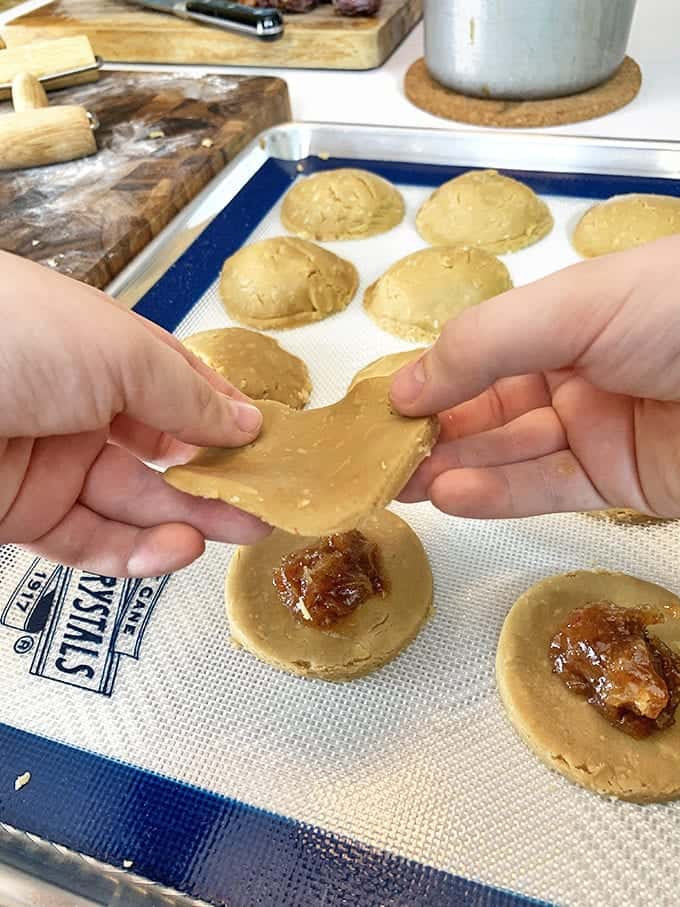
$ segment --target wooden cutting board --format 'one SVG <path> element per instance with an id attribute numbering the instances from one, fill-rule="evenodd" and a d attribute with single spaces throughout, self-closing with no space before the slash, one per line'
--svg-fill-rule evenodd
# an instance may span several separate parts
<path id="1" fill-rule="evenodd" d="M 379 16 L 372 18 L 338 16 L 328 4 L 305 14 L 285 16 L 285 35 L 278 41 L 264 42 L 160 13 L 146 11 L 120 0 L 57 0 L 4 25 L 0 33 L 9 48 L 32 41 L 77 34 L 87 34 L 95 53 L 107 61 L 247 65 L 364 70 L 380 66 L 415 25 L 421 16 L 423 0 L 383 0 Z"/>
<path id="2" fill-rule="evenodd" d="M 105 72 L 98 82 L 50 93 L 50 104 L 82 104 L 99 118 L 98 154 L 78 161 L 3 174 L 0 182 L 1 248 L 39 262 L 102 289 L 251 139 L 267 127 L 291 119 L 286 82 L 276 78 L 211 76 L 196 80 L 163 73 Z M 0 114 L 10 111 L 9 104 L 0 105 Z"/>

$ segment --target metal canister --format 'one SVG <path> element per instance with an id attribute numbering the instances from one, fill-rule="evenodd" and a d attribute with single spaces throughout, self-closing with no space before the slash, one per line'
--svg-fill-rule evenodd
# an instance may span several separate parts
<path id="1" fill-rule="evenodd" d="M 443 85 L 470 96 L 509 99 L 535 99 L 557 97 L 584 91 L 608 79 L 620 65 L 625 54 L 637 0 L 425 0 L 425 59 L 430 74 Z"/>

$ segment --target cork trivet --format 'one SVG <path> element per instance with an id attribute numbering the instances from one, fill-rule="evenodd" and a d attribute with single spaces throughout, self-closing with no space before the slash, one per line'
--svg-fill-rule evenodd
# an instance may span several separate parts
<path id="1" fill-rule="evenodd" d="M 642 80 L 640 68 L 632 58 L 627 56 L 619 68 L 610 79 L 596 87 L 577 94 L 548 100 L 512 101 L 473 98 L 444 87 L 429 75 L 423 57 L 412 64 L 405 77 L 405 92 L 410 101 L 422 109 L 443 118 L 484 126 L 511 128 L 544 127 L 568 124 L 601 116 L 625 106 L 638 94 Z"/>

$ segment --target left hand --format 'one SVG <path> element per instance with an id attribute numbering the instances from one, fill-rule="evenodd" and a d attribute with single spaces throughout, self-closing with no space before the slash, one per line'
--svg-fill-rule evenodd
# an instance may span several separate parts
<path id="1" fill-rule="evenodd" d="M 241 393 L 188 352 L 170 333 L 121 307 L 103 293 L 4 252 L 0 257 L 0 543 L 19 543 L 51 559 L 104 574 L 124 576 L 151 576 L 176 571 L 202 554 L 206 539 L 245 543 L 257 541 L 270 531 L 259 520 L 222 502 L 201 499 L 175 490 L 142 461 L 168 465 L 184 462 L 196 451 L 194 445 L 237 446 L 251 442 L 259 432 L 262 415 Z"/>

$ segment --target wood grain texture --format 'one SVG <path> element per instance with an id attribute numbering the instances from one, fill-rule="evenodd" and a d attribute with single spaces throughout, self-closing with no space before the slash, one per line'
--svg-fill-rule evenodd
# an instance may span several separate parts
<path id="1" fill-rule="evenodd" d="M 29 73 L 38 78 L 83 67 L 91 67 L 95 62 L 95 56 L 86 36 L 63 37 L 58 40 L 38 41 L 12 49 L 0 49 L 0 84 L 10 84 L 17 73 Z M 46 84 L 46 90 L 51 91 L 79 84 L 96 81 L 100 72 L 95 69 L 60 79 L 55 79 Z M 0 89 L 0 99 L 7 99 L 11 93 L 6 89 Z"/>
<path id="2" fill-rule="evenodd" d="M 0 209 L 2 213 L 1 248 L 39 262 L 102 289 L 259 131 L 291 118 L 286 84 L 280 79 L 213 76 L 195 80 L 162 73 L 103 73 L 98 83 L 50 93 L 50 108 L 65 104 L 80 104 L 97 116 L 101 125 L 97 132 L 98 153 L 92 157 L 68 163 L 5 174 L 0 182 Z M 0 115 L 9 112 L 9 104 L 0 105 Z"/>
<path id="3" fill-rule="evenodd" d="M 46 92 L 36 77 L 27 72 L 21 72 L 16 75 L 12 81 L 11 90 L 11 99 L 15 111 L 18 112 L 40 108 L 47 107 L 48 103 Z"/>
<path id="4" fill-rule="evenodd" d="M 24 0 L 0 0 L 0 13 L 5 12 L 19 5 Z M 2 42 L 0 42 L 0 48 L 2 48 Z"/>
<path id="5" fill-rule="evenodd" d="M 76 160 L 97 153 L 97 146 L 85 108 L 78 105 L 56 105 L 39 109 L 27 109 L 0 117 L 0 171 L 10 171 L 22 168 L 33 168 L 56 163 Z"/>
<path id="6" fill-rule="evenodd" d="M 3 26 L 2 37 L 9 48 L 36 40 L 84 33 L 89 37 L 95 53 L 107 61 L 222 64 L 364 70 L 380 66 L 415 25 L 421 16 L 423 0 L 383 0 L 379 16 L 369 18 L 340 16 L 329 6 L 322 6 L 306 14 L 285 16 L 285 36 L 276 42 L 263 42 L 227 32 L 221 29 L 185 21 L 177 17 L 149 11 L 114 0 L 58 0 Z"/>

